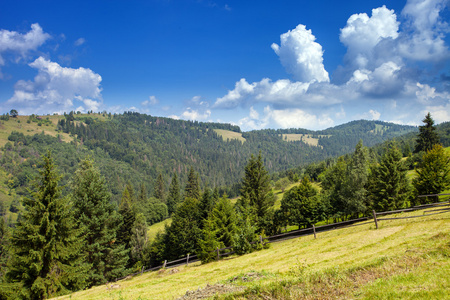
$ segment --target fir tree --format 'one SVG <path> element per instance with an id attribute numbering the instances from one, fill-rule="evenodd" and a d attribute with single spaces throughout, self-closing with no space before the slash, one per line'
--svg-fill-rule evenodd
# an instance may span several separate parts
<path id="1" fill-rule="evenodd" d="M 367 211 L 367 193 L 366 186 L 368 181 L 369 171 L 369 154 L 367 148 L 363 146 L 362 140 L 360 140 L 356 146 L 354 152 L 348 165 L 346 174 L 345 191 L 345 203 L 344 212 L 347 216 L 352 215 L 356 216 Z"/>
<path id="2" fill-rule="evenodd" d="M 219 230 L 215 225 L 212 219 L 208 218 L 208 219 L 204 220 L 204 227 L 202 231 L 202 238 L 198 242 L 198 248 L 197 255 L 202 263 L 207 263 L 213 261 L 217 259 L 217 254 L 216 249 L 224 248 L 224 244 L 219 241 L 217 237 Z"/>
<path id="3" fill-rule="evenodd" d="M 257 157 L 252 155 L 248 163 L 245 168 L 245 174 L 242 183 L 241 193 L 242 203 L 247 202 L 255 213 L 257 221 L 259 225 L 259 230 L 262 230 L 261 225 L 263 219 L 271 203 L 271 200 L 269 196 L 270 186 L 270 180 L 267 172 L 264 166 L 261 154 L 261 151 Z"/>
<path id="4" fill-rule="evenodd" d="M 199 222 L 201 221 L 199 206 L 199 200 L 194 198 L 186 198 L 178 207 L 172 218 L 172 223 L 166 230 L 167 239 L 166 242 L 166 258 L 172 259 L 178 258 L 186 255 L 195 253 L 198 248 L 198 242 L 201 237 L 201 231 Z"/>
<path id="5" fill-rule="evenodd" d="M 434 145 L 439 143 L 439 138 L 434 125 L 434 121 L 431 117 L 430 113 L 428 113 L 422 121 L 425 125 L 419 126 L 419 132 L 417 140 L 417 143 L 414 152 L 417 153 L 421 151 L 425 151 L 424 152 L 428 151 L 432 149 Z"/>
<path id="6" fill-rule="evenodd" d="M 144 252 L 146 245 L 148 241 L 147 230 L 147 225 L 145 217 L 142 213 L 138 213 L 134 222 L 132 230 L 132 234 L 130 243 L 131 251 L 131 259 L 138 267 L 142 267 L 144 259 Z"/>
<path id="7" fill-rule="evenodd" d="M 435 144 L 432 149 L 426 152 L 419 166 L 416 170 L 418 176 L 412 181 L 417 195 L 425 195 L 438 194 L 450 187 L 450 158 L 445 152 L 444 148 L 439 144 Z M 418 204 L 422 204 L 439 201 L 437 197 L 421 197 L 417 198 Z"/>
<path id="8" fill-rule="evenodd" d="M 133 209 L 132 200 L 129 191 L 133 189 L 129 183 L 124 190 L 122 195 L 121 204 L 120 202 L 118 213 L 122 217 L 122 221 L 117 231 L 117 243 L 124 245 L 125 249 L 129 250 L 131 248 L 131 244 L 132 231 L 135 221 L 135 214 Z M 131 253 L 129 253 L 130 258 L 127 265 L 129 267 L 134 263 L 131 259 Z"/>
<path id="9" fill-rule="evenodd" d="M 165 187 L 163 178 L 161 173 L 159 173 L 155 186 L 155 190 L 154 193 L 156 198 L 163 202 L 165 202 Z"/>
<path id="10" fill-rule="evenodd" d="M 176 172 L 174 172 L 169 189 L 169 193 L 167 199 L 167 203 L 168 211 L 169 215 L 172 215 L 175 211 L 177 206 L 180 201 L 180 189 L 178 179 Z"/>
<path id="11" fill-rule="evenodd" d="M 21 295 L 15 295 L 19 298 L 42 299 L 57 296 L 57 295 L 84 288 L 86 284 L 85 279 L 88 266 L 82 262 L 83 256 L 81 251 L 83 244 L 78 232 L 74 226 L 74 218 L 71 205 L 66 197 L 61 197 L 61 188 L 58 184 L 61 178 L 55 168 L 50 151 L 48 151 L 46 156 L 43 156 L 43 167 L 39 172 L 40 176 L 36 182 L 36 191 L 32 193 L 32 198 L 24 198 L 24 205 L 26 209 L 21 220 L 13 232 L 11 240 L 12 258 L 10 262 L 7 277 L 9 281 L 19 283 L 21 287 Z"/>
<path id="12" fill-rule="evenodd" d="M 373 208 L 378 212 L 398 209 L 404 207 L 410 191 L 409 184 L 406 174 L 406 169 L 401 160 L 402 158 L 402 154 L 394 144 L 389 145 L 384 154 L 379 165 L 373 167 L 371 173 L 369 180 L 369 193 Z"/>
<path id="13" fill-rule="evenodd" d="M 204 189 L 204 192 L 201 197 L 199 207 L 201 214 L 201 216 L 202 220 L 206 220 L 208 218 L 212 211 L 214 207 L 214 198 L 213 200 L 212 194 L 207 184 L 206 185 Z"/>
<path id="14" fill-rule="evenodd" d="M 81 161 L 72 181 L 72 200 L 74 204 L 75 214 L 75 218 L 77 221 L 77 226 L 83 230 L 83 237 L 85 244 L 83 250 L 86 255 L 87 262 L 92 266 L 87 281 L 89 286 L 98 285 L 119 277 L 123 275 L 128 258 L 127 251 L 124 246 L 116 242 L 116 235 L 118 228 L 121 224 L 121 217 L 116 212 L 110 200 L 110 195 L 107 191 L 105 181 L 98 169 L 94 167 L 93 161 L 87 159 Z"/>
<path id="15" fill-rule="evenodd" d="M 188 179 L 185 188 L 185 193 L 184 198 L 189 198 L 200 199 L 200 195 L 201 193 L 200 189 L 198 173 L 197 174 L 194 170 L 192 166 L 188 175 Z"/>
<path id="16" fill-rule="evenodd" d="M 217 240 L 222 243 L 227 247 L 233 245 L 234 241 L 234 236 L 237 231 L 237 221 L 235 212 L 233 206 L 230 201 L 225 194 L 217 203 L 212 211 L 210 219 L 212 220 L 214 227 L 216 231 Z"/>
<path id="17" fill-rule="evenodd" d="M 300 185 L 294 187 L 285 193 L 281 202 L 281 210 L 289 223 L 298 225 L 300 229 L 303 226 L 307 227 L 319 221 L 317 210 L 318 196 L 317 198 L 318 192 L 312 185 L 307 176 L 306 176 L 301 180 Z"/>

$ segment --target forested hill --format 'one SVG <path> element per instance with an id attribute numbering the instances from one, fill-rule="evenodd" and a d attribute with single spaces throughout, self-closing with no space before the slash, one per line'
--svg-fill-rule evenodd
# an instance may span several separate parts
<path id="1" fill-rule="evenodd" d="M 72 112 L 55 118 L 51 130 L 47 127 L 36 127 L 38 133 L 41 128 L 48 132 L 52 130 L 54 137 L 41 134 L 32 136 L 30 131 L 24 132 L 15 131 L 8 138 L 10 143 L 5 146 L 2 156 L 1 165 L 12 178 L 12 186 L 19 191 L 24 191 L 34 172 L 33 164 L 46 149 L 54 149 L 57 164 L 65 174 L 67 183 L 79 160 L 87 155 L 93 157 L 106 179 L 114 197 L 118 199 L 126 183 L 130 182 L 136 188 L 142 184 L 146 186 L 148 192 L 152 193 L 157 177 L 161 173 L 167 187 L 174 172 L 176 171 L 183 187 L 191 165 L 198 172 L 203 183 L 208 183 L 210 187 L 228 187 L 227 191 L 230 196 L 237 196 L 239 182 L 243 175 L 245 166 L 251 154 L 261 153 L 269 173 L 282 171 L 353 151 L 356 144 L 361 138 L 366 146 L 371 146 L 405 133 L 418 131 L 416 127 L 398 125 L 377 121 L 355 121 L 332 128 L 316 132 L 304 129 L 268 130 L 259 130 L 242 133 L 239 127 L 228 124 L 196 122 L 170 119 L 131 112 L 120 114 L 77 114 Z M 24 122 L 33 124 L 36 118 L 22 116 L 22 124 L 16 124 L 20 119 L 3 120 L 5 128 L 20 128 Z M 63 144 L 64 139 L 68 140 L 70 134 L 72 142 Z M 38 122 L 45 122 L 47 118 L 41 117 Z M 6 126 L 10 121 L 15 126 Z"/>

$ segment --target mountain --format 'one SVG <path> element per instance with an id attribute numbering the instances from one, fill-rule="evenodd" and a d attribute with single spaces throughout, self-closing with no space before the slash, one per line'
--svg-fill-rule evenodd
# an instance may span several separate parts
<path id="1" fill-rule="evenodd" d="M 106 178 L 114 200 L 118 200 L 125 185 L 129 182 L 137 189 L 142 183 L 150 193 L 160 172 L 167 187 L 173 173 L 177 173 L 183 187 L 191 165 L 199 173 L 201 181 L 213 187 L 220 187 L 231 196 L 239 194 L 239 183 L 243 175 L 244 168 L 251 154 L 257 154 L 261 151 L 267 170 L 271 173 L 278 172 L 316 162 L 353 151 L 357 142 L 361 139 L 367 147 L 405 134 L 418 132 L 416 127 L 400 125 L 378 121 L 359 120 L 320 131 L 301 129 L 257 130 L 243 133 L 238 126 L 228 124 L 178 120 L 130 112 L 122 114 L 93 113 L 85 114 L 71 112 L 62 116 L 21 116 L 0 121 L 4 130 L 0 138 L 0 145 L 4 145 L 0 165 L 9 177 L 9 186 L 17 191 L 18 195 L 27 195 L 26 189 L 35 173 L 39 157 L 47 149 L 52 149 L 55 155 L 56 162 L 64 175 L 63 182 L 68 183 L 79 161 L 88 155 L 92 157 Z"/>

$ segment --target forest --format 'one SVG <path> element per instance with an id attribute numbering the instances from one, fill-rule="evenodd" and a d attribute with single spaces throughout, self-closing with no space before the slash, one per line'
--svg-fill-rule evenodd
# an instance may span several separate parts
<path id="1" fill-rule="evenodd" d="M 412 205 L 436 201 L 435 197 L 417 198 L 417 195 L 436 194 L 450 188 L 450 160 L 445 147 L 449 146 L 450 126 L 448 122 L 436 126 L 428 113 L 419 129 L 381 122 L 357 121 L 320 132 L 307 132 L 301 129 L 256 131 L 241 134 L 247 141 L 223 141 L 213 129 L 223 129 L 240 132 L 238 127 L 226 124 L 179 121 L 132 113 L 117 115 L 106 114 L 104 121 L 71 112 L 57 122 L 57 130 L 73 137 L 73 142 L 63 143 L 60 138 L 43 134 L 29 135 L 13 131 L 4 147 L 0 165 L 6 174 L 5 182 L 14 200 L 8 208 L 2 202 L 0 226 L 1 242 L 1 298 L 43 299 L 102 284 L 146 267 L 158 265 L 165 259 L 173 259 L 196 253 L 204 264 L 215 258 L 214 249 L 231 246 L 240 255 L 260 249 L 262 244 L 251 245 L 258 237 L 283 232 L 290 226 L 307 227 L 320 222 L 330 222 L 368 215 L 373 209 L 378 211 L 398 209 Z M 319 138 L 319 147 L 302 142 L 285 142 L 281 136 L 286 133 L 307 134 Z M 171 216 L 173 222 L 152 240 L 147 237 L 147 226 Z M 284 189 L 293 184 L 292 188 L 286 191 L 277 208 L 274 188 Z M 18 216 L 16 220 L 8 218 L 13 212 Z"/>

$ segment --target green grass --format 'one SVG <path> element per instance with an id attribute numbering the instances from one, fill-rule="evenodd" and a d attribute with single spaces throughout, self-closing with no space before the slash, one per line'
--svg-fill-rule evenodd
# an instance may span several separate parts
<path id="1" fill-rule="evenodd" d="M 108 290 L 106 285 L 96 287 L 59 298 L 64 299 L 140 299 L 172 299 L 184 295 L 188 289 L 192 291 L 206 286 L 225 283 L 241 286 L 246 290 L 236 292 L 231 296 L 220 296 L 219 299 L 343 299 L 390 299 L 405 298 L 426 299 L 449 298 L 450 288 L 450 278 L 448 274 L 450 267 L 450 211 L 448 213 L 420 218 L 385 221 L 380 221 L 378 230 L 371 224 L 319 233 L 316 239 L 308 236 L 272 244 L 270 248 L 242 256 L 229 258 L 203 265 L 197 264 L 179 267 L 177 271 L 153 272 L 145 273 L 128 280 L 119 281 L 116 288 Z M 250 280 L 238 279 L 248 277 L 244 274 L 258 274 L 257 278 Z M 413 212 L 405 215 L 420 215 L 424 212 Z"/>
<path id="2" fill-rule="evenodd" d="M 171 224 L 172 220 L 173 219 L 169 218 L 161 222 L 153 224 L 152 225 L 148 227 L 147 234 L 150 242 L 151 241 L 156 237 L 156 236 L 158 232 L 163 232 L 165 228 L 166 224 L 169 225 Z"/>
<path id="3" fill-rule="evenodd" d="M 246 139 L 242 137 L 242 133 L 235 132 L 227 130 L 219 129 L 214 129 L 214 130 L 217 134 L 221 136 L 224 141 L 235 139 L 241 141 L 243 144 L 246 140 Z"/>

